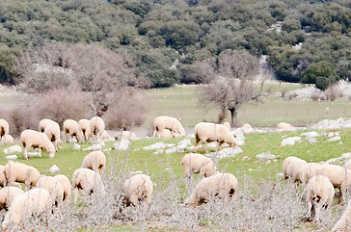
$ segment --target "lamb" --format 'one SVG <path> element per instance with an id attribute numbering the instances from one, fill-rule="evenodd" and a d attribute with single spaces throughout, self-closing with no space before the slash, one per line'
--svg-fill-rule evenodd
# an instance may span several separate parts
<path id="1" fill-rule="evenodd" d="M 186 133 L 182 125 L 179 121 L 179 120 L 173 117 L 167 116 L 159 116 L 155 118 L 153 124 L 154 131 L 153 133 L 153 137 L 155 137 L 157 133 L 159 133 L 165 129 L 169 129 L 172 133 L 174 137 L 175 136 L 177 137 L 185 135 Z"/>
<path id="2" fill-rule="evenodd" d="M 71 194 L 71 183 L 67 176 L 66 176 L 62 174 L 59 174 L 54 176 L 54 178 L 58 180 L 61 184 L 63 188 L 63 202 L 69 202 Z"/>
<path id="3" fill-rule="evenodd" d="M 194 128 L 195 139 L 196 139 L 195 143 L 195 147 L 193 152 L 196 153 L 199 141 L 201 141 L 204 149 L 207 154 L 209 152 L 208 151 L 205 145 L 206 142 L 215 141 L 219 144 L 218 145 L 217 150 L 219 150 L 220 145 L 224 143 L 228 143 L 232 148 L 236 148 L 236 140 L 234 136 L 230 133 L 230 131 L 225 125 L 205 122 L 201 122 L 197 124 L 196 124 Z"/>
<path id="4" fill-rule="evenodd" d="M 148 175 L 142 174 L 137 174 L 126 180 L 125 181 L 123 185 L 123 192 L 125 204 L 128 206 L 131 205 L 135 206 L 139 203 L 144 202 L 148 204 L 151 202 L 152 195 L 153 191 L 153 183 L 151 179 Z"/>
<path id="5" fill-rule="evenodd" d="M 63 124 L 63 130 L 65 135 L 66 141 L 68 144 L 71 140 L 71 137 L 75 137 L 78 143 L 82 141 L 83 139 L 83 134 L 81 130 L 78 122 L 72 119 L 66 119 Z"/>
<path id="6" fill-rule="evenodd" d="M 87 168 L 79 168 L 74 171 L 74 172 L 72 176 L 72 183 L 74 198 L 74 202 L 76 203 L 78 198 L 78 194 L 80 190 L 84 195 L 85 196 L 89 196 L 99 191 L 103 191 L 104 187 L 103 186 L 101 177 L 99 173 Z"/>
<path id="7" fill-rule="evenodd" d="M 4 119 L 0 119 L 0 137 L 2 141 L 3 139 L 3 137 L 9 134 L 9 123 Z"/>
<path id="8" fill-rule="evenodd" d="M 314 175 L 309 181 L 306 187 L 306 203 L 307 203 L 310 214 L 309 220 L 315 222 L 319 222 L 320 220 L 319 214 L 321 208 L 328 209 L 331 205 L 334 197 L 334 193 L 335 193 L 333 185 L 330 181 L 328 177 L 321 175 Z"/>
<path id="9" fill-rule="evenodd" d="M 101 174 L 104 170 L 106 166 L 106 158 L 105 154 L 101 151 L 92 151 L 83 158 L 82 165 L 81 167 L 83 168 L 87 168 L 91 169 L 95 171 L 100 171 Z"/>
<path id="10" fill-rule="evenodd" d="M 6 180 L 6 186 L 15 186 L 21 188 L 20 184 L 17 182 L 24 183 L 26 187 L 32 187 L 36 186 L 36 184 L 40 176 L 40 172 L 35 167 L 21 163 L 17 162 L 13 162 L 11 163 L 7 163 L 4 167 L 4 172 Z"/>
<path id="11" fill-rule="evenodd" d="M 351 200 L 349 200 L 349 201 L 346 208 L 341 217 L 337 222 L 332 229 L 332 232 L 341 232 L 350 231 L 351 229 Z"/>
<path id="12" fill-rule="evenodd" d="M 78 122 L 81 133 L 83 134 L 84 140 L 86 143 L 90 138 L 90 121 L 87 119 L 80 119 Z"/>
<path id="13" fill-rule="evenodd" d="M 209 177 L 202 179 L 198 184 L 193 192 L 191 193 L 189 201 L 188 200 L 187 205 L 194 207 L 208 202 L 214 198 L 218 198 L 226 202 L 235 200 L 238 188 L 238 182 L 236 177 L 230 173 L 217 173 Z"/>
<path id="14" fill-rule="evenodd" d="M 210 158 L 206 157 L 203 155 L 195 153 L 188 153 L 183 157 L 181 161 L 181 165 L 183 166 L 186 177 L 190 177 L 192 173 L 198 173 L 203 177 L 208 177 L 216 173 L 216 167 L 214 163 Z"/>
<path id="15" fill-rule="evenodd" d="M 11 204 L 15 196 L 16 196 L 19 194 L 23 194 L 24 192 L 23 190 L 17 187 L 12 186 L 8 186 L 3 188 L 0 190 L 0 210 L 4 209 L 7 211 Z"/>
<path id="16" fill-rule="evenodd" d="M 61 149 L 62 146 L 61 133 L 59 124 L 57 122 L 53 122 L 49 124 L 48 124 L 45 129 L 44 132 L 47 136 L 51 142 L 54 142 L 55 146 L 56 151 L 57 150 Z"/>
<path id="17" fill-rule="evenodd" d="M 98 116 L 97 116 L 90 118 L 90 134 L 94 143 L 101 142 L 102 138 L 102 135 L 105 129 L 105 124 L 102 118 Z"/>
<path id="18" fill-rule="evenodd" d="M 41 176 L 37 182 L 36 186 L 40 188 L 46 189 L 50 194 L 50 198 L 52 199 L 52 206 L 59 208 L 62 206 L 64 190 L 62 185 L 58 180 L 51 176 Z"/>
<path id="19" fill-rule="evenodd" d="M 283 171 L 285 179 L 292 178 L 295 183 L 302 182 L 303 182 L 303 177 L 304 171 L 307 165 L 307 163 L 306 161 L 294 156 L 288 156 L 283 162 Z"/>
<path id="20" fill-rule="evenodd" d="M 48 191 L 44 189 L 40 188 L 34 188 L 23 194 L 17 195 L 13 200 L 8 212 L 6 214 L 4 219 L 2 223 L 2 231 L 17 231 L 24 230 L 25 221 L 31 218 L 37 218 L 43 215 L 48 228 L 48 221 L 50 216 L 51 210 L 51 199 Z"/>
<path id="21" fill-rule="evenodd" d="M 41 149 L 43 149 L 49 153 L 49 157 L 52 158 L 54 157 L 56 151 L 54 146 L 49 139 L 46 134 L 34 130 L 28 129 L 22 132 L 20 136 L 21 137 L 21 141 L 24 149 L 24 158 L 28 160 L 28 151 L 31 147 L 36 148 L 36 146 L 39 150 L 39 156 L 42 157 L 41 154 Z"/>

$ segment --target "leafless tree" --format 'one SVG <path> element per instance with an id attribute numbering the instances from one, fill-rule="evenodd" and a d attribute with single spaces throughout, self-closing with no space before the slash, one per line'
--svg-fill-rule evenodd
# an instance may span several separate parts
<path id="1" fill-rule="evenodd" d="M 207 103 L 213 103 L 219 106 L 221 110 L 219 117 L 219 122 L 223 122 L 227 110 L 229 110 L 231 114 L 231 124 L 234 126 L 238 126 L 237 115 L 238 110 L 245 104 L 256 104 L 264 101 L 264 96 L 263 87 L 268 75 L 264 74 L 259 75 L 260 73 L 260 64 L 259 59 L 244 51 L 224 50 L 217 58 L 214 62 L 214 68 L 215 74 L 209 84 L 202 89 L 202 102 Z"/>

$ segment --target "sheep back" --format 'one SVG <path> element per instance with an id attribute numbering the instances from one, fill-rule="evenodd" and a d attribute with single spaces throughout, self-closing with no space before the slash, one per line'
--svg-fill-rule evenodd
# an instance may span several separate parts
<path id="1" fill-rule="evenodd" d="M 79 168 L 74 171 L 74 172 L 72 176 L 72 185 L 74 192 L 74 202 L 77 202 L 78 192 L 80 189 L 84 194 L 85 195 L 90 195 L 98 190 L 99 190 L 100 187 L 103 188 L 101 180 L 101 177 L 99 173 L 87 168 Z"/>
<path id="2" fill-rule="evenodd" d="M 62 205 L 63 199 L 63 187 L 61 183 L 58 180 L 51 176 L 41 176 L 38 180 L 36 186 L 40 188 L 46 189 L 50 194 L 50 196 L 52 200 L 52 205 L 58 207 L 59 207 Z"/>
<path id="3" fill-rule="evenodd" d="M 350 231 L 351 229 L 351 200 L 349 200 L 346 208 L 343 213 L 341 217 L 336 223 L 332 229 L 332 232 L 341 232 Z"/>
<path id="4" fill-rule="evenodd" d="M 214 163 L 210 158 L 206 157 L 203 155 L 195 153 L 188 153 L 183 157 L 181 161 L 181 165 L 183 166 L 186 177 L 191 175 L 191 173 L 199 173 L 201 177 L 202 176 L 204 177 L 208 177 L 212 175 L 216 172 L 216 167 Z"/>
<path id="5" fill-rule="evenodd" d="M 4 172 L 6 180 L 6 185 L 15 186 L 19 186 L 19 184 L 14 182 L 18 182 L 23 183 L 28 187 L 34 187 L 36 184 L 40 176 L 40 173 L 35 167 L 21 163 L 15 162 L 11 163 L 7 163 L 4 167 Z"/>
<path id="6" fill-rule="evenodd" d="M 54 178 L 58 180 L 61 184 L 63 188 L 63 201 L 69 201 L 71 194 L 71 183 L 67 176 L 66 176 L 62 174 L 59 174 L 54 176 Z"/>
<path id="7" fill-rule="evenodd" d="M 142 174 L 138 174 L 133 176 L 126 180 L 125 181 L 123 185 L 123 193 L 127 204 L 137 205 L 139 202 L 143 202 L 150 203 L 152 195 L 153 189 L 153 184 L 151 179 L 148 175 Z"/>
<path id="8" fill-rule="evenodd" d="M 296 181 L 300 181 L 303 182 L 303 176 L 305 169 L 307 165 L 307 162 L 304 160 L 294 156 L 290 156 L 286 158 L 283 163 L 283 171 L 285 179 L 292 178 L 296 183 Z"/>
<path id="9" fill-rule="evenodd" d="M 46 134 L 36 131 L 29 129 L 27 129 L 22 132 L 20 136 L 23 148 L 24 148 L 24 155 L 25 159 L 29 159 L 27 153 L 29 149 L 33 147 L 34 148 L 38 147 L 39 149 L 43 149 L 47 152 L 48 152 L 50 158 L 54 157 L 56 151 L 54 146 L 46 135 Z M 41 158 L 41 153 L 40 156 Z"/>
<path id="10" fill-rule="evenodd" d="M 5 135 L 9 134 L 9 122 L 8 124 L 7 120 L 3 119 L 0 119 L 0 136 L 2 139 Z"/>
<path id="11" fill-rule="evenodd" d="M 155 137 L 157 133 L 158 133 L 164 130 L 164 129 L 168 129 L 172 132 L 181 135 L 185 135 L 185 130 L 184 128 L 178 119 L 175 118 L 170 116 L 159 116 L 154 119 L 153 126 L 154 130 L 153 137 Z"/>
<path id="12" fill-rule="evenodd" d="M 95 171 L 99 171 L 103 172 L 106 166 L 106 158 L 105 154 L 101 151 L 92 151 L 83 158 L 82 165 L 81 167 L 83 168 L 87 168 L 91 169 Z"/>
<path id="13" fill-rule="evenodd" d="M 87 119 L 80 119 L 78 122 L 81 133 L 83 134 L 84 140 L 86 143 L 89 140 L 91 135 L 90 134 L 90 121 Z"/>
<path id="14" fill-rule="evenodd" d="M 17 187 L 11 186 L 6 186 L 0 190 L 0 210 L 4 209 L 7 210 L 10 206 L 15 196 L 16 196 L 19 194 L 23 194 L 24 192 L 24 191 Z"/>

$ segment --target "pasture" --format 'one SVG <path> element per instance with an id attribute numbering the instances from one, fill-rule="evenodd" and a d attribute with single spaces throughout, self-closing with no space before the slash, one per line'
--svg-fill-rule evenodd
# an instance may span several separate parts
<path id="1" fill-rule="evenodd" d="M 133 141 L 127 151 L 113 149 L 116 141 L 106 142 L 106 152 L 108 167 L 105 173 L 105 182 L 110 195 L 89 206 L 69 206 L 63 212 L 63 220 L 67 220 L 65 225 L 60 217 L 55 217 L 50 225 L 52 230 L 69 231 L 284 231 L 322 231 L 329 230 L 339 218 L 345 206 L 334 204 L 331 213 L 324 215 L 322 224 L 317 225 L 303 220 L 307 215 L 307 209 L 301 200 L 302 190 L 295 191 L 293 184 L 281 178 L 283 158 L 293 155 L 310 162 L 326 161 L 340 156 L 351 151 L 351 129 L 326 130 L 318 130 L 319 133 L 339 132 L 341 141 L 329 142 L 327 136 L 318 137 L 316 143 L 310 143 L 305 139 L 293 146 L 280 146 L 282 139 L 300 135 L 304 132 L 312 130 L 307 128 L 290 132 L 278 132 L 272 129 L 278 122 L 285 121 L 297 126 L 307 126 L 324 119 L 333 119 L 341 117 L 351 117 L 350 102 L 344 101 L 329 102 L 293 101 L 285 101 L 271 95 L 265 104 L 254 106 L 244 106 L 239 112 L 239 123 L 249 123 L 258 128 L 263 128 L 266 133 L 251 133 L 245 135 L 245 145 L 241 146 L 243 152 L 232 157 L 220 159 L 218 165 L 219 171 L 230 172 L 238 178 L 239 186 L 237 202 L 232 206 L 223 206 L 219 201 L 193 209 L 183 206 L 199 179 L 197 175 L 186 185 L 184 179 L 184 172 L 179 160 L 192 150 L 187 150 L 170 153 L 162 152 L 156 155 L 155 150 L 145 150 L 144 147 L 160 142 L 176 145 L 185 138 L 181 138 L 164 140 L 144 137 Z M 133 130 L 141 135 L 150 134 L 150 124 L 155 116 L 163 114 L 178 117 L 191 135 L 193 124 L 202 121 L 215 121 L 218 110 L 214 107 L 199 107 L 195 88 L 191 86 L 166 89 L 150 90 L 147 95 L 150 102 L 143 126 Z M 124 212 L 124 218 L 112 217 L 117 214 L 113 200 L 119 193 L 121 182 L 132 173 L 139 171 L 149 174 L 154 183 L 154 199 L 149 207 L 140 207 Z M 81 149 L 73 149 L 73 144 L 64 144 L 52 159 L 48 158 L 48 154 L 43 151 L 43 158 L 33 157 L 28 160 L 23 160 L 23 153 L 17 153 L 18 161 L 34 166 L 44 175 L 53 175 L 49 172 L 50 166 L 57 165 L 61 172 L 71 179 L 73 171 L 80 167 L 82 158 L 90 152 L 83 149 L 92 144 L 82 142 Z M 0 150 L 0 164 L 4 165 L 7 161 L 4 149 L 9 146 L 1 145 Z M 271 159 L 260 159 L 255 156 L 268 152 L 276 157 Z M 337 164 L 343 164 L 346 159 L 340 159 Z M 195 138 L 189 137 L 193 144 Z M 203 153 L 201 145 L 198 152 Z"/>

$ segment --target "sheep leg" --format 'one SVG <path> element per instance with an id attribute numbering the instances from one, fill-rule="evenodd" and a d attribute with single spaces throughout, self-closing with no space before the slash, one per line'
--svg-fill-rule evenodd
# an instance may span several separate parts
<path id="1" fill-rule="evenodd" d="M 28 159 L 28 152 L 26 146 L 24 149 L 24 157 L 27 161 Z"/>
<path id="2" fill-rule="evenodd" d="M 196 135 L 194 148 L 193 152 L 196 153 L 197 152 L 197 148 L 199 140 L 198 136 Z"/>
<path id="3" fill-rule="evenodd" d="M 206 142 L 204 141 L 202 141 L 202 145 L 207 155 L 208 151 L 206 146 Z"/>
<path id="4" fill-rule="evenodd" d="M 39 147 L 38 149 L 39 153 L 39 157 L 42 158 L 41 152 L 41 148 Z"/>

